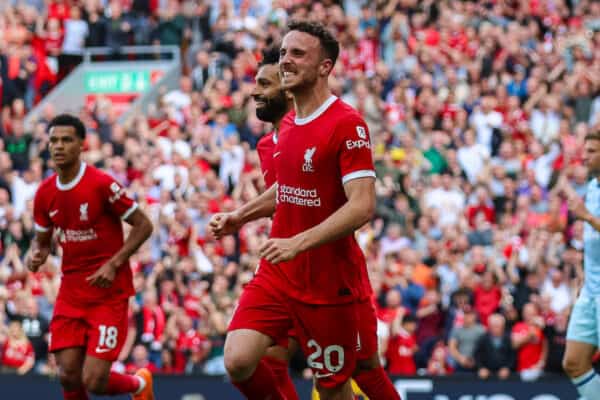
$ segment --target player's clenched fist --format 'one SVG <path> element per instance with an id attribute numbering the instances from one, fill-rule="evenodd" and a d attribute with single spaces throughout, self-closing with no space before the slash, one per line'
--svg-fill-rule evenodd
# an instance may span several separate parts
<path id="1" fill-rule="evenodd" d="M 218 239 L 222 238 L 222 237 L 236 232 L 241 228 L 241 224 L 235 213 L 218 213 L 213 215 L 209 223 L 209 228 L 213 236 Z"/>
<path id="2" fill-rule="evenodd" d="M 260 256 L 269 262 L 275 264 L 286 261 L 292 260 L 301 250 L 300 246 L 301 246 L 300 240 L 295 237 L 284 239 L 270 239 L 260 248 Z"/>
<path id="3" fill-rule="evenodd" d="M 45 248 L 36 248 L 31 251 L 29 255 L 26 259 L 26 266 L 29 270 L 33 272 L 37 272 L 40 266 L 44 264 L 49 254 L 49 249 Z"/>

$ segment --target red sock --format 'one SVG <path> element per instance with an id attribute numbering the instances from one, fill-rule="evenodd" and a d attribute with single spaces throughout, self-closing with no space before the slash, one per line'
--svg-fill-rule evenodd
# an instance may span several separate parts
<path id="1" fill-rule="evenodd" d="M 268 357 L 264 357 L 263 359 L 267 364 L 270 368 L 272 372 L 277 383 L 278 387 L 283 394 L 287 400 L 299 400 L 295 387 L 290 377 L 287 362 L 282 361 L 274 358 Z"/>
<path id="2" fill-rule="evenodd" d="M 105 394 L 112 395 L 117 394 L 136 393 L 140 386 L 140 382 L 137 376 L 134 375 L 122 374 L 111 371 L 109 375 L 108 383 Z"/>
<path id="3" fill-rule="evenodd" d="M 370 370 L 361 370 L 357 375 L 353 377 L 356 382 L 362 391 L 366 394 L 368 398 L 373 399 L 401 400 L 400 396 L 393 385 L 387 374 L 382 367 Z"/>
<path id="4" fill-rule="evenodd" d="M 89 398 L 85 388 L 81 387 L 80 389 L 73 391 L 67 391 L 63 389 L 63 399 L 66 400 L 89 400 Z"/>
<path id="5" fill-rule="evenodd" d="M 258 365 L 252 376 L 246 380 L 241 382 L 232 382 L 248 400 L 287 400 L 277 385 L 277 383 L 269 365 L 263 360 L 261 360 Z"/>

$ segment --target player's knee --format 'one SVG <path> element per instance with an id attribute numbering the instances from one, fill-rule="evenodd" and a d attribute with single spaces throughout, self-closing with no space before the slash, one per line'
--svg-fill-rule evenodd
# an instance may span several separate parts
<path id="1" fill-rule="evenodd" d="M 569 377 L 574 378 L 579 376 L 588 371 L 591 367 L 591 365 L 586 365 L 587 363 L 582 358 L 569 356 L 565 354 L 562 361 L 562 366 L 565 372 Z"/>
<path id="2" fill-rule="evenodd" d="M 82 377 L 84 388 L 85 386 L 86 390 L 94 394 L 104 394 L 107 382 L 107 378 L 99 374 L 93 372 L 85 373 L 84 371 L 83 379 Z"/>
<path id="3" fill-rule="evenodd" d="M 226 370 L 233 381 L 244 381 L 250 377 L 256 368 L 256 363 L 253 359 L 243 352 L 236 350 L 227 351 L 227 348 L 224 355 L 224 362 Z"/>
<path id="4" fill-rule="evenodd" d="M 64 389 L 68 391 L 72 391 L 77 389 L 81 387 L 82 383 L 81 374 L 74 370 L 72 371 L 66 370 L 61 368 L 59 374 L 59 378 L 61 385 Z"/>

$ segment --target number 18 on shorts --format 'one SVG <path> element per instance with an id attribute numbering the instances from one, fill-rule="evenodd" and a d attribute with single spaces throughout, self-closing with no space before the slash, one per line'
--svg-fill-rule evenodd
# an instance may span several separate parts
<path id="1" fill-rule="evenodd" d="M 60 306 L 56 311 L 50 325 L 51 340 L 49 346 L 51 353 L 67 348 L 86 347 L 86 355 L 114 362 L 118 357 L 127 335 L 128 324 L 127 319 L 127 300 L 114 304 L 100 305 L 83 309 L 69 309 L 68 315 L 61 314 Z"/>

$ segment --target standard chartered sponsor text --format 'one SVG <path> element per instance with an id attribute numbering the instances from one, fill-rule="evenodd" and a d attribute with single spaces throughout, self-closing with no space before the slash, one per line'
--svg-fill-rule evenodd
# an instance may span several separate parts
<path id="1" fill-rule="evenodd" d="M 69 242 L 81 242 L 86 241 L 93 240 L 97 239 L 97 235 L 96 231 L 92 228 L 85 230 L 77 230 L 67 229 L 64 231 L 65 239 L 64 241 Z"/>
<path id="2" fill-rule="evenodd" d="M 285 203 L 294 204 L 299 206 L 314 207 L 321 207 L 321 200 L 318 194 L 317 189 L 306 189 L 294 187 L 293 186 L 281 185 L 278 190 L 278 194 L 277 201 L 281 203 Z"/>

